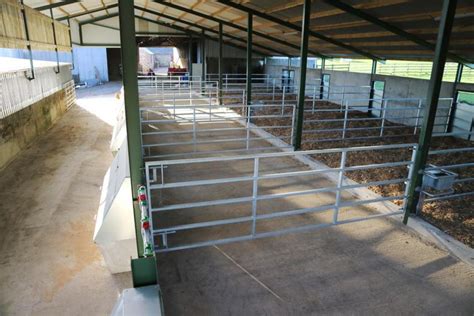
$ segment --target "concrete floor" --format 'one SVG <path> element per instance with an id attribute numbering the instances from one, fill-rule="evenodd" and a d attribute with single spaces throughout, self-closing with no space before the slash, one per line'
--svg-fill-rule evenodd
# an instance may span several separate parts
<path id="1" fill-rule="evenodd" d="M 374 220 L 360 223 L 279 237 L 162 254 L 157 257 L 165 310 L 168 315 L 237 315 L 380 314 L 431 314 L 472 315 L 474 311 L 474 270 L 442 251 L 424 243 L 398 223 L 386 220 Z M 102 180 L 112 158 L 109 150 L 114 94 L 119 87 L 113 84 L 79 91 L 81 107 L 73 107 L 54 128 L 18 157 L 0 176 L 0 315 L 108 315 L 121 289 L 131 286 L 129 274 L 110 276 L 97 249 L 91 240 Z M 286 201 L 286 206 L 308 202 L 302 201 Z M 300 164 L 288 162 L 288 168 L 301 168 Z"/>
<path id="2" fill-rule="evenodd" d="M 447 253 L 423 242 L 397 220 L 378 219 L 313 231 L 251 241 L 158 254 L 159 281 L 163 294 L 165 313 L 169 315 L 240 315 L 387 314 L 417 314 L 472 315 L 474 311 L 474 269 L 452 257 Z M 155 196 L 164 205 L 249 196 L 251 192 L 251 183 L 237 183 L 169 190 Z M 165 173 L 166 182 L 252 175 L 252 161 L 241 161 L 237 163 L 218 163 L 167 167 Z M 239 204 L 163 212 L 155 220 L 155 227 L 169 226 L 250 215 L 250 205 Z M 168 242 L 178 244 L 249 234 L 250 224 L 244 223 L 169 235 Z M 324 205 L 333 202 L 333 194 L 314 194 L 268 201 L 259 204 L 259 214 Z M 264 194 L 312 189 L 330 185 L 327 179 L 317 176 L 268 181 L 259 185 L 259 193 Z M 257 224 L 257 231 L 267 231 L 285 227 L 327 222 L 331 219 L 331 213 L 297 215 L 283 220 Z M 308 169 L 291 158 L 261 162 L 261 170 L 268 173 Z M 341 210 L 342 219 L 376 214 L 373 210 L 362 207 Z M 178 124 L 170 129 L 175 130 L 186 128 Z M 147 141 L 159 141 L 155 136 Z"/>
<path id="3" fill-rule="evenodd" d="M 78 106 L 74 106 L 47 134 L 42 136 L 0 173 L 0 315 L 108 315 L 122 289 L 131 286 L 131 278 L 129 273 L 112 276 L 104 265 L 103 258 L 92 240 L 93 231 L 103 177 L 113 157 L 109 149 L 116 102 L 113 94 L 121 88 L 117 83 L 78 91 Z"/>

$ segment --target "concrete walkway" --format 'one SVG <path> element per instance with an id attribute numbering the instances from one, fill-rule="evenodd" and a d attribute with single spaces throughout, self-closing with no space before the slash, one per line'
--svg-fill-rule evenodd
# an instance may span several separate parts
<path id="1" fill-rule="evenodd" d="M 474 311 L 474 269 L 443 251 L 425 243 L 397 220 L 378 219 L 308 232 L 251 241 L 158 254 L 159 281 L 163 294 L 165 313 L 171 315 L 313 315 L 319 314 L 366 315 L 432 314 L 451 315 L 472 315 Z M 163 205 L 249 196 L 251 184 L 239 183 L 168 190 L 158 196 Z M 165 182 L 244 176 L 252 174 L 252 160 L 236 163 L 217 163 L 166 168 Z M 249 205 L 224 205 L 160 213 L 161 217 L 156 219 L 155 227 L 176 225 L 249 215 Z M 330 194 L 314 194 L 271 201 L 261 206 L 267 213 L 325 205 L 334 197 Z M 292 178 L 260 184 L 259 191 L 263 194 L 303 190 L 332 185 L 317 175 L 312 178 Z M 173 235 L 167 241 L 184 242 L 204 241 L 209 238 L 225 238 L 233 234 L 248 235 L 249 227 L 248 223 L 218 227 L 214 229 Z M 302 215 L 258 226 L 257 230 L 271 230 L 280 227 L 326 222 L 332 214 L 303 214 Z M 286 158 L 262 163 L 262 171 L 275 172 L 303 170 L 308 168 L 293 159 Z M 341 215 L 362 216 L 375 213 L 363 207 L 342 210 Z M 185 128 L 178 124 L 171 130 L 179 130 Z"/>
<path id="2" fill-rule="evenodd" d="M 0 315 L 108 315 L 122 289 L 132 286 L 129 273 L 112 276 L 104 265 L 102 257 L 92 240 L 93 231 L 103 177 L 113 158 L 109 148 L 116 103 L 114 95 L 121 87 L 114 83 L 78 91 L 78 106 L 74 106 L 47 134 L 41 137 L 0 174 Z"/>

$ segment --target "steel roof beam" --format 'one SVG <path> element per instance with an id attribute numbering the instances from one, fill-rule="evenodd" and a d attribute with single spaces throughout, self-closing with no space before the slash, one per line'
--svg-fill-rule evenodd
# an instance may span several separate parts
<path id="1" fill-rule="evenodd" d="M 171 28 L 176 30 L 181 31 L 189 35 L 193 35 L 197 37 L 201 37 L 204 35 L 200 33 L 193 31 L 174 25 L 172 25 L 168 23 L 153 20 L 135 15 L 136 18 L 152 23 L 163 26 Z M 246 48 L 242 46 L 226 41 L 223 41 L 226 45 L 235 47 L 239 49 L 246 50 Z M 205 39 L 206 38 L 210 40 L 217 41 L 218 41 L 218 38 L 215 38 L 206 34 L 204 34 Z M 255 50 L 254 51 L 263 56 L 266 56 L 270 54 L 263 52 L 259 50 Z"/>
<path id="2" fill-rule="evenodd" d="M 213 29 L 200 25 L 190 22 L 171 16 L 161 13 L 145 8 L 135 5 L 135 9 L 143 11 L 147 13 L 151 14 L 168 19 L 181 23 L 194 27 L 199 28 L 208 32 L 215 34 L 219 34 L 219 32 Z M 260 44 L 254 43 L 254 46 L 259 47 L 266 50 L 274 52 L 283 56 L 287 56 L 287 54 L 281 51 L 274 49 L 268 47 Z M 231 39 L 244 43 L 246 43 L 246 40 L 236 36 L 224 33 L 223 35 Z"/>
<path id="3" fill-rule="evenodd" d="M 179 5 L 161 0 L 154 0 L 153 2 L 178 10 L 201 17 L 202 18 L 211 20 L 218 23 L 222 23 L 223 25 L 231 27 L 237 29 L 241 31 L 247 32 L 247 28 L 212 16 L 201 12 L 190 9 L 186 7 L 183 7 Z M 254 30 L 253 33 L 255 35 L 285 46 L 290 47 L 298 51 L 299 51 L 300 47 L 298 45 L 292 44 L 280 39 Z M 327 57 L 320 53 L 312 50 L 308 52 L 315 56 L 323 58 Z"/>
<path id="4" fill-rule="evenodd" d="M 259 17 L 273 22 L 286 27 L 297 31 L 302 33 L 302 27 L 300 26 L 273 16 L 245 6 L 228 0 L 216 0 L 220 3 L 228 6 L 254 15 Z M 378 56 L 376 56 L 368 52 L 348 44 L 343 43 L 338 40 L 331 38 L 320 33 L 315 31 L 309 30 L 309 36 L 316 38 L 353 52 L 357 54 L 361 55 L 370 59 L 374 59 L 378 60 L 385 59 Z"/>
<path id="5" fill-rule="evenodd" d="M 80 2 L 80 0 L 67 0 L 59 2 L 46 5 L 43 6 L 32 8 L 38 11 L 42 11 L 56 8 L 70 4 Z"/>
<path id="6" fill-rule="evenodd" d="M 343 2 L 339 0 L 322 0 L 325 2 L 339 9 L 355 16 L 369 22 L 382 28 L 401 37 L 409 40 L 421 46 L 431 50 L 435 52 L 436 45 L 429 42 L 413 34 L 409 33 L 390 23 L 384 21 L 359 9 L 355 8 L 350 5 Z M 471 63 L 471 62 L 462 57 L 452 53 L 448 52 L 447 56 L 451 59 L 459 63 L 467 64 L 465 63 Z"/>
<path id="7" fill-rule="evenodd" d="M 116 13 L 104 15 L 90 19 L 83 21 L 79 22 L 79 25 L 89 24 L 93 24 L 92 23 L 107 19 L 119 16 L 119 14 L 118 12 Z"/>
<path id="8" fill-rule="evenodd" d="M 136 18 L 156 24 L 168 27 L 185 33 L 194 35 L 198 36 L 202 36 L 202 34 L 183 28 L 178 26 L 163 22 L 153 20 L 135 15 Z M 79 22 L 80 43 L 83 44 L 82 35 L 82 26 L 88 24 L 93 24 L 99 21 L 115 17 L 119 15 L 119 13 L 115 13 L 113 14 L 103 15 L 95 18 Z M 224 41 L 225 44 L 239 49 L 245 50 L 246 48 L 242 46 L 232 43 L 228 41 Z M 259 54 L 264 56 L 268 56 L 270 54 L 259 50 L 254 49 L 255 52 Z M 208 35 L 205 35 L 206 38 L 214 41 L 218 41 L 218 39 Z M 273 49 L 262 46 L 260 47 L 267 51 L 276 52 Z M 241 39 L 240 38 L 227 35 L 230 38 L 237 40 Z M 203 28 L 202 26 L 193 25 L 194 27 Z M 210 30 L 215 33 L 218 33 L 215 30 L 209 29 Z M 139 10 L 143 9 L 139 7 L 135 8 Z M 106 10 L 103 7 L 102 10 Z M 206 32 L 208 30 L 204 28 Z M 137 34 L 141 34 L 139 31 Z M 99 25 L 103 27 L 103 25 Z"/>

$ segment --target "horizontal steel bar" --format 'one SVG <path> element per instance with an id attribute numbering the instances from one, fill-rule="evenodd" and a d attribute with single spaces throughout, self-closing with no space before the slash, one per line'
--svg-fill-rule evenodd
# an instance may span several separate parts
<path id="1" fill-rule="evenodd" d="M 250 130 L 259 129 L 267 129 L 288 128 L 292 128 L 290 127 L 292 126 L 289 125 L 285 126 L 260 126 L 256 127 L 248 126 L 250 127 L 224 128 L 206 129 L 202 129 L 179 131 L 171 131 L 149 132 L 143 132 L 142 134 L 143 136 L 158 135 L 165 135 L 186 134 L 191 134 L 196 133 L 196 134 L 200 133 L 215 132 L 220 131 L 218 132 L 233 131 L 244 131 L 248 129 Z"/>
<path id="2" fill-rule="evenodd" d="M 240 241 L 244 241 L 268 237 L 274 237 L 285 234 L 298 232 L 309 231 L 317 229 L 357 222 L 366 220 L 375 219 L 391 216 L 399 215 L 403 213 L 403 211 L 398 211 L 394 212 L 374 215 L 361 218 L 357 218 L 341 221 L 334 223 L 327 223 L 308 225 L 274 231 L 261 233 L 258 233 L 254 235 L 246 235 L 215 240 L 195 243 L 191 244 L 170 247 L 166 248 L 161 248 L 155 245 L 155 252 L 158 253 L 181 250 L 189 249 L 208 246 L 223 244 Z"/>
<path id="3" fill-rule="evenodd" d="M 244 138 L 222 139 L 216 139 L 204 141 L 200 141 L 180 142 L 169 143 L 149 144 L 143 144 L 142 147 L 145 148 L 164 147 L 168 146 L 189 145 L 196 145 L 209 144 L 220 143 L 235 142 L 256 141 L 270 139 L 275 139 L 275 136 L 271 136 L 267 137 L 256 137 Z M 280 136 L 279 139 L 289 138 L 289 136 Z"/>
<path id="4" fill-rule="evenodd" d="M 282 149 L 288 149 L 293 147 L 289 145 L 288 146 L 284 146 L 276 147 L 272 146 L 264 147 L 258 147 L 246 149 L 233 149 L 225 150 L 209 151 L 191 152 L 193 153 L 188 152 L 182 153 L 167 154 L 157 155 L 152 155 L 146 156 L 144 157 L 148 159 L 155 158 L 172 157 L 187 156 L 187 158 L 190 154 L 195 155 L 201 155 L 218 154 L 234 152 L 241 152 L 258 151 L 269 150 L 274 151 L 278 151 Z"/>
<path id="5" fill-rule="evenodd" d="M 423 201 L 427 202 L 431 202 L 440 200 L 453 199 L 469 196 L 474 195 L 474 190 L 473 192 L 457 193 L 459 194 L 445 195 L 437 197 L 429 198 L 428 198 Z"/>
<path id="6" fill-rule="evenodd" d="M 220 161 L 230 161 L 260 158 L 274 158 L 291 156 L 310 155 L 338 153 L 345 151 L 348 152 L 365 151 L 385 150 L 407 148 L 416 148 L 417 144 L 412 143 L 410 144 L 399 144 L 383 145 L 360 147 L 337 148 L 312 150 L 293 152 L 282 152 L 261 154 L 224 157 L 213 157 L 175 160 L 159 161 L 149 161 L 144 164 L 147 169 L 151 166 L 162 165 L 168 165 L 183 164 L 198 163 Z"/>
<path id="7" fill-rule="evenodd" d="M 228 219 L 203 222 L 194 223 L 190 224 L 180 225 L 159 229 L 153 230 L 153 233 L 157 234 L 177 231 L 193 229 L 211 227 L 219 225 L 235 224 L 245 222 L 252 221 L 254 217 L 250 216 L 246 216 L 248 217 L 243 217 Z"/>
<path id="8" fill-rule="evenodd" d="M 249 202 L 253 201 L 253 197 L 243 197 L 241 198 L 223 199 L 217 200 L 207 201 L 188 203 L 177 204 L 156 208 L 150 207 L 150 212 L 158 212 L 169 211 L 179 209 L 185 209 L 201 207 L 221 205 L 234 204 Z"/>
<path id="9" fill-rule="evenodd" d="M 436 155 L 447 154 L 463 152 L 474 152 L 474 147 L 465 147 L 463 148 L 454 148 L 450 149 L 434 150 L 429 151 L 429 155 Z"/>

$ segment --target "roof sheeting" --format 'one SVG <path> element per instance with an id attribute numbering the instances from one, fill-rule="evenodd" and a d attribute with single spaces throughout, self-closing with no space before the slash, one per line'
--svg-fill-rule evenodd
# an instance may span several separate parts
<path id="1" fill-rule="evenodd" d="M 312 6 L 310 27 L 313 33 L 323 34 L 323 39 L 313 36 L 309 37 L 310 55 L 317 53 L 328 56 L 361 57 L 359 51 L 382 58 L 391 59 L 432 60 L 433 51 L 399 35 L 395 34 L 380 26 L 337 8 L 323 0 L 314 0 Z M 174 0 L 160 1 L 136 0 L 135 5 L 148 11 L 138 10 L 141 16 L 178 26 L 194 32 L 201 32 L 201 27 L 218 30 L 218 21 L 225 21 L 224 33 L 246 40 L 246 12 L 216 1 L 200 0 Z M 442 0 L 343 0 L 342 2 L 413 35 L 428 43 L 435 44 L 442 4 Z M 259 16 L 254 16 L 254 31 L 262 35 L 254 35 L 254 42 L 268 48 L 260 50 L 269 55 L 275 55 L 275 51 L 294 56 L 299 54 L 300 32 L 292 28 L 284 26 Z M 474 3 L 470 0 L 458 0 L 456 15 L 450 47 L 450 52 L 470 61 L 474 61 Z M 292 24 L 296 26 L 301 26 L 303 0 L 235 0 L 230 3 L 238 4 Z M 80 13 L 113 5 L 117 1 L 99 1 L 86 0 L 79 3 L 68 4 L 53 10 L 56 17 L 73 16 Z M 108 14 L 110 10 L 105 10 L 75 17 L 79 21 L 85 20 Z M 25 2 L 32 6 L 41 6 L 50 4 L 45 0 L 35 0 Z M 225 37 L 231 43 L 243 45 L 234 39 Z M 159 17 L 160 13 L 175 19 Z M 217 34 L 206 33 L 216 38 Z M 356 49 L 351 50 L 348 46 Z"/>

